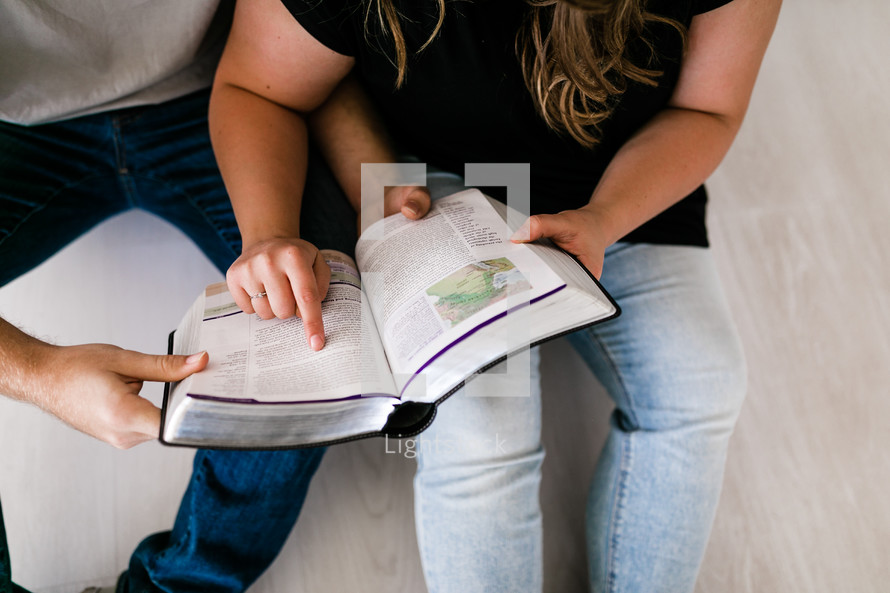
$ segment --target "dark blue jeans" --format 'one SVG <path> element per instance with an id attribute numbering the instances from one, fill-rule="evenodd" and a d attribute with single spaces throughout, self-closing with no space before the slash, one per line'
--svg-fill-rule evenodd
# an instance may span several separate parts
<path id="1" fill-rule="evenodd" d="M 11 572 L 10 561 L 2 515 L 2 506 L 0 506 L 0 593 L 29 593 L 25 590 L 11 582 Z"/>
<path id="2" fill-rule="evenodd" d="M 127 109 L 29 128 L 0 122 L 0 287 L 31 269 L 94 226 L 112 216 L 132 208 L 144 209 L 170 222 L 188 235 L 222 272 L 240 253 L 240 236 L 209 142 L 206 116 L 208 93 L 202 92 L 160 105 Z M 198 450 L 194 460 L 194 470 L 172 530 L 150 536 L 139 545 L 118 584 L 118 593 L 243 592 L 275 558 L 297 518 L 311 479 L 325 450 L 321 448 L 273 452 L 233 452 Z M 355 242 L 355 216 L 323 162 L 311 159 L 301 224 L 302 236 L 319 246 L 351 252 Z M 12 585 L 5 537 L 0 514 L 0 593 L 23 590 Z"/>

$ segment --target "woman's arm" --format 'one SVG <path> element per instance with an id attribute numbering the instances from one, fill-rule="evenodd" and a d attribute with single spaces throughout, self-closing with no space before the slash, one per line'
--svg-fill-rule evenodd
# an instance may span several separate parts
<path id="1" fill-rule="evenodd" d="M 315 247 L 299 238 L 300 207 L 306 172 L 309 127 L 354 208 L 360 210 L 360 162 L 395 162 L 395 157 L 371 106 L 357 82 L 347 76 L 355 60 L 336 53 L 313 38 L 278 0 L 243 0 L 237 4 L 233 26 L 217 71 L 210 106 L 210 129 L 212 142 L 243 238 L 242 254 L 226 274 L 230 290 L 241 309 L 265 318 L 302 315 L 309 344 L 317 350 L 325 344 L 320 304 L 327 290 L 330 271 Z M 423 189 L 393 188 L 386 193 L 386 213 L 401 211 L 412 219 L 424 215 L 429 206 L 428 196 Z M 250 299 L 250 295 L 265 292 L 266 298 Z"/>
<path id="2" fill-rule="evenodd" d="M 361 163 L 398 163 L 398 156 L 392 146 L 387 132 L 374 107 L 355 76 L 350 74 L 338 86 L 325 104 L 309 118 L 309 128 L 319 149 L 357 213 L 361 213 L 363 200 L 367 211 L 378 212 L 373 208 L 367 209 L 369 196 L 361 196 L 362 178 Z M 427 188 L 415 186 L 389 186 L 384 189 L 384 215 L 400 212 L 409 219 L 421 218 L 429 210 L 431 202 Z"/>
<path id="3" fill-rule="evenodd" d="M 305 116 L 322 105 L 353 65 L 353 59 L 333 52 L 311 37 L 278 0 L 250 0 L 237 3 L 232 29 L 215 78 L 209 113 L 211 141 L 231 200 L 243 240 L 242 254 L 227 272 L 228 287 L 239 306 L 247 313 L 255 312 L 263 318 L 302 315 L 307 338 L 313 349 L 320 349 L 325 344 L 320 305 L 329 280 L 329 270 L 315 247 L 299 238 L 300 205 L 306 172 L 308 131 Z M 249 295 L 265 292 L 268 297 L 251 299 Z"/>
<path id="4" fill-rule="evenodd" d="M 743 120 L 760 65 L 777 19 L 781 0 L 735 0 L 720 8 L 694 17 L 688 32 L 688 50 L 683 62 L 678 82 L 668 105 L 626 142 L 611 161 L 594 192 L 589 204 L 582 208 L 553 215 L 530 216 L 527 227 L 518 232 L 515 240 L 531 240 L 547 237 L 577 256 L 594 275 L 600 276 L 605 248 L 693 191 L 714 171 L 727 152 Z"/>

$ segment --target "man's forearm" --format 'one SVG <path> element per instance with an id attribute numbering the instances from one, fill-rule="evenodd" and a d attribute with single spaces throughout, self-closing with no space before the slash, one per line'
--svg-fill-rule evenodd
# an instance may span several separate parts
<path id="1" fill-rule="evenodd" d="M 46 364 L 50 354 L 55 347 L 30 336 L 0 317 L 0 394 L 22 401 L 34 403 L 43 407 L 45 395 L 36 379 L 40 375 L 42 366 Z"/>

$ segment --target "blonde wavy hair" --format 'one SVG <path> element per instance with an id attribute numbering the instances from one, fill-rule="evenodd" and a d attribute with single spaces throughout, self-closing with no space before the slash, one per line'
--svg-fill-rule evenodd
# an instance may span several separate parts
<path id="1" fill-rule="evenodd" d="M 515 39 L 515 48 L 525 81 L 537 111 L 551 129 L 569 136 L 588 148 L 598 143 L 598 125 L 610 116 L 620 95 L 626 90 L 629 81 L 655 87 L 662 71 L 649 67 L 655 57 L 655 50 L 645 36 L 647 25 L 654 23 L 666 24 L 676 29 L 685 45 L 685 28 L 675 20 L 650 13 L 645 9 L 646 0 L 525 0 L 530 9 Z M 384 33 L 392 38 L 395 54 L 390 58 L 398 71 L 396 88 L 401 88 L 407 77 L 408 50 L 401 26 L 401 16 L 393 0 L 369 0 L 365 7 L 365 29 L 369 32 L 371 20 L 376 20 Z M 635 64 L 628 54 L 629 43 L 641 40 L 649 50 L 648 64 Z M 438 0 L 438 19 L 433 31 L 417 53 L 422 51 L 432 43 L 440 31 L 445 18 L 446 0 Z"/>

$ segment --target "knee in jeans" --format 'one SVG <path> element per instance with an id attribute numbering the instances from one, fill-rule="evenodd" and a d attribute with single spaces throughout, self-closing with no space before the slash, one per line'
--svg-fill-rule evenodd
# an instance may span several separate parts
<path id="1" fill-rule="evenodd" d="M 732 433 L 740 414 L 747 390 L 747 366 L 741 348 L 727 348 L 724 352 L 717 354 L 718 358 L 711 357 L 709 368 L 700 385 L 695 386 L 693 390 L 697 392 L 690 398 L 692 407 L 686 419 L 687 426 L 727 440 Z"/>
<path id="2" fill-rule="evenodd" d="M 244 496 L 259 496 L 271 492 L 281 493 L 292 490 L 299 492 L 306 486 L 317 468 L 325 450 L 323 447 L 283 451 L 221 451 L 199 450 L 195 459 L 195 477 L 222 492 Z"/>
<path id="3" fill-rule="evenodd" d="M 707 357 L 699 360 L 690 367 L 676 370 L 656 370 L 631 392 L 629 407 L 619 406 L 612 420 L 615 426 L 624 432 L 632 432 L 638 430 L 658 431 L 671 430 L 690 430 L 728 438 L 732 432 L 740 414 L 747 390 L 747 367 L 741 347 L 728 347 L 708 352 Z M 657 378 L 661 371 L 667 374 L 663 379 Z"/>

